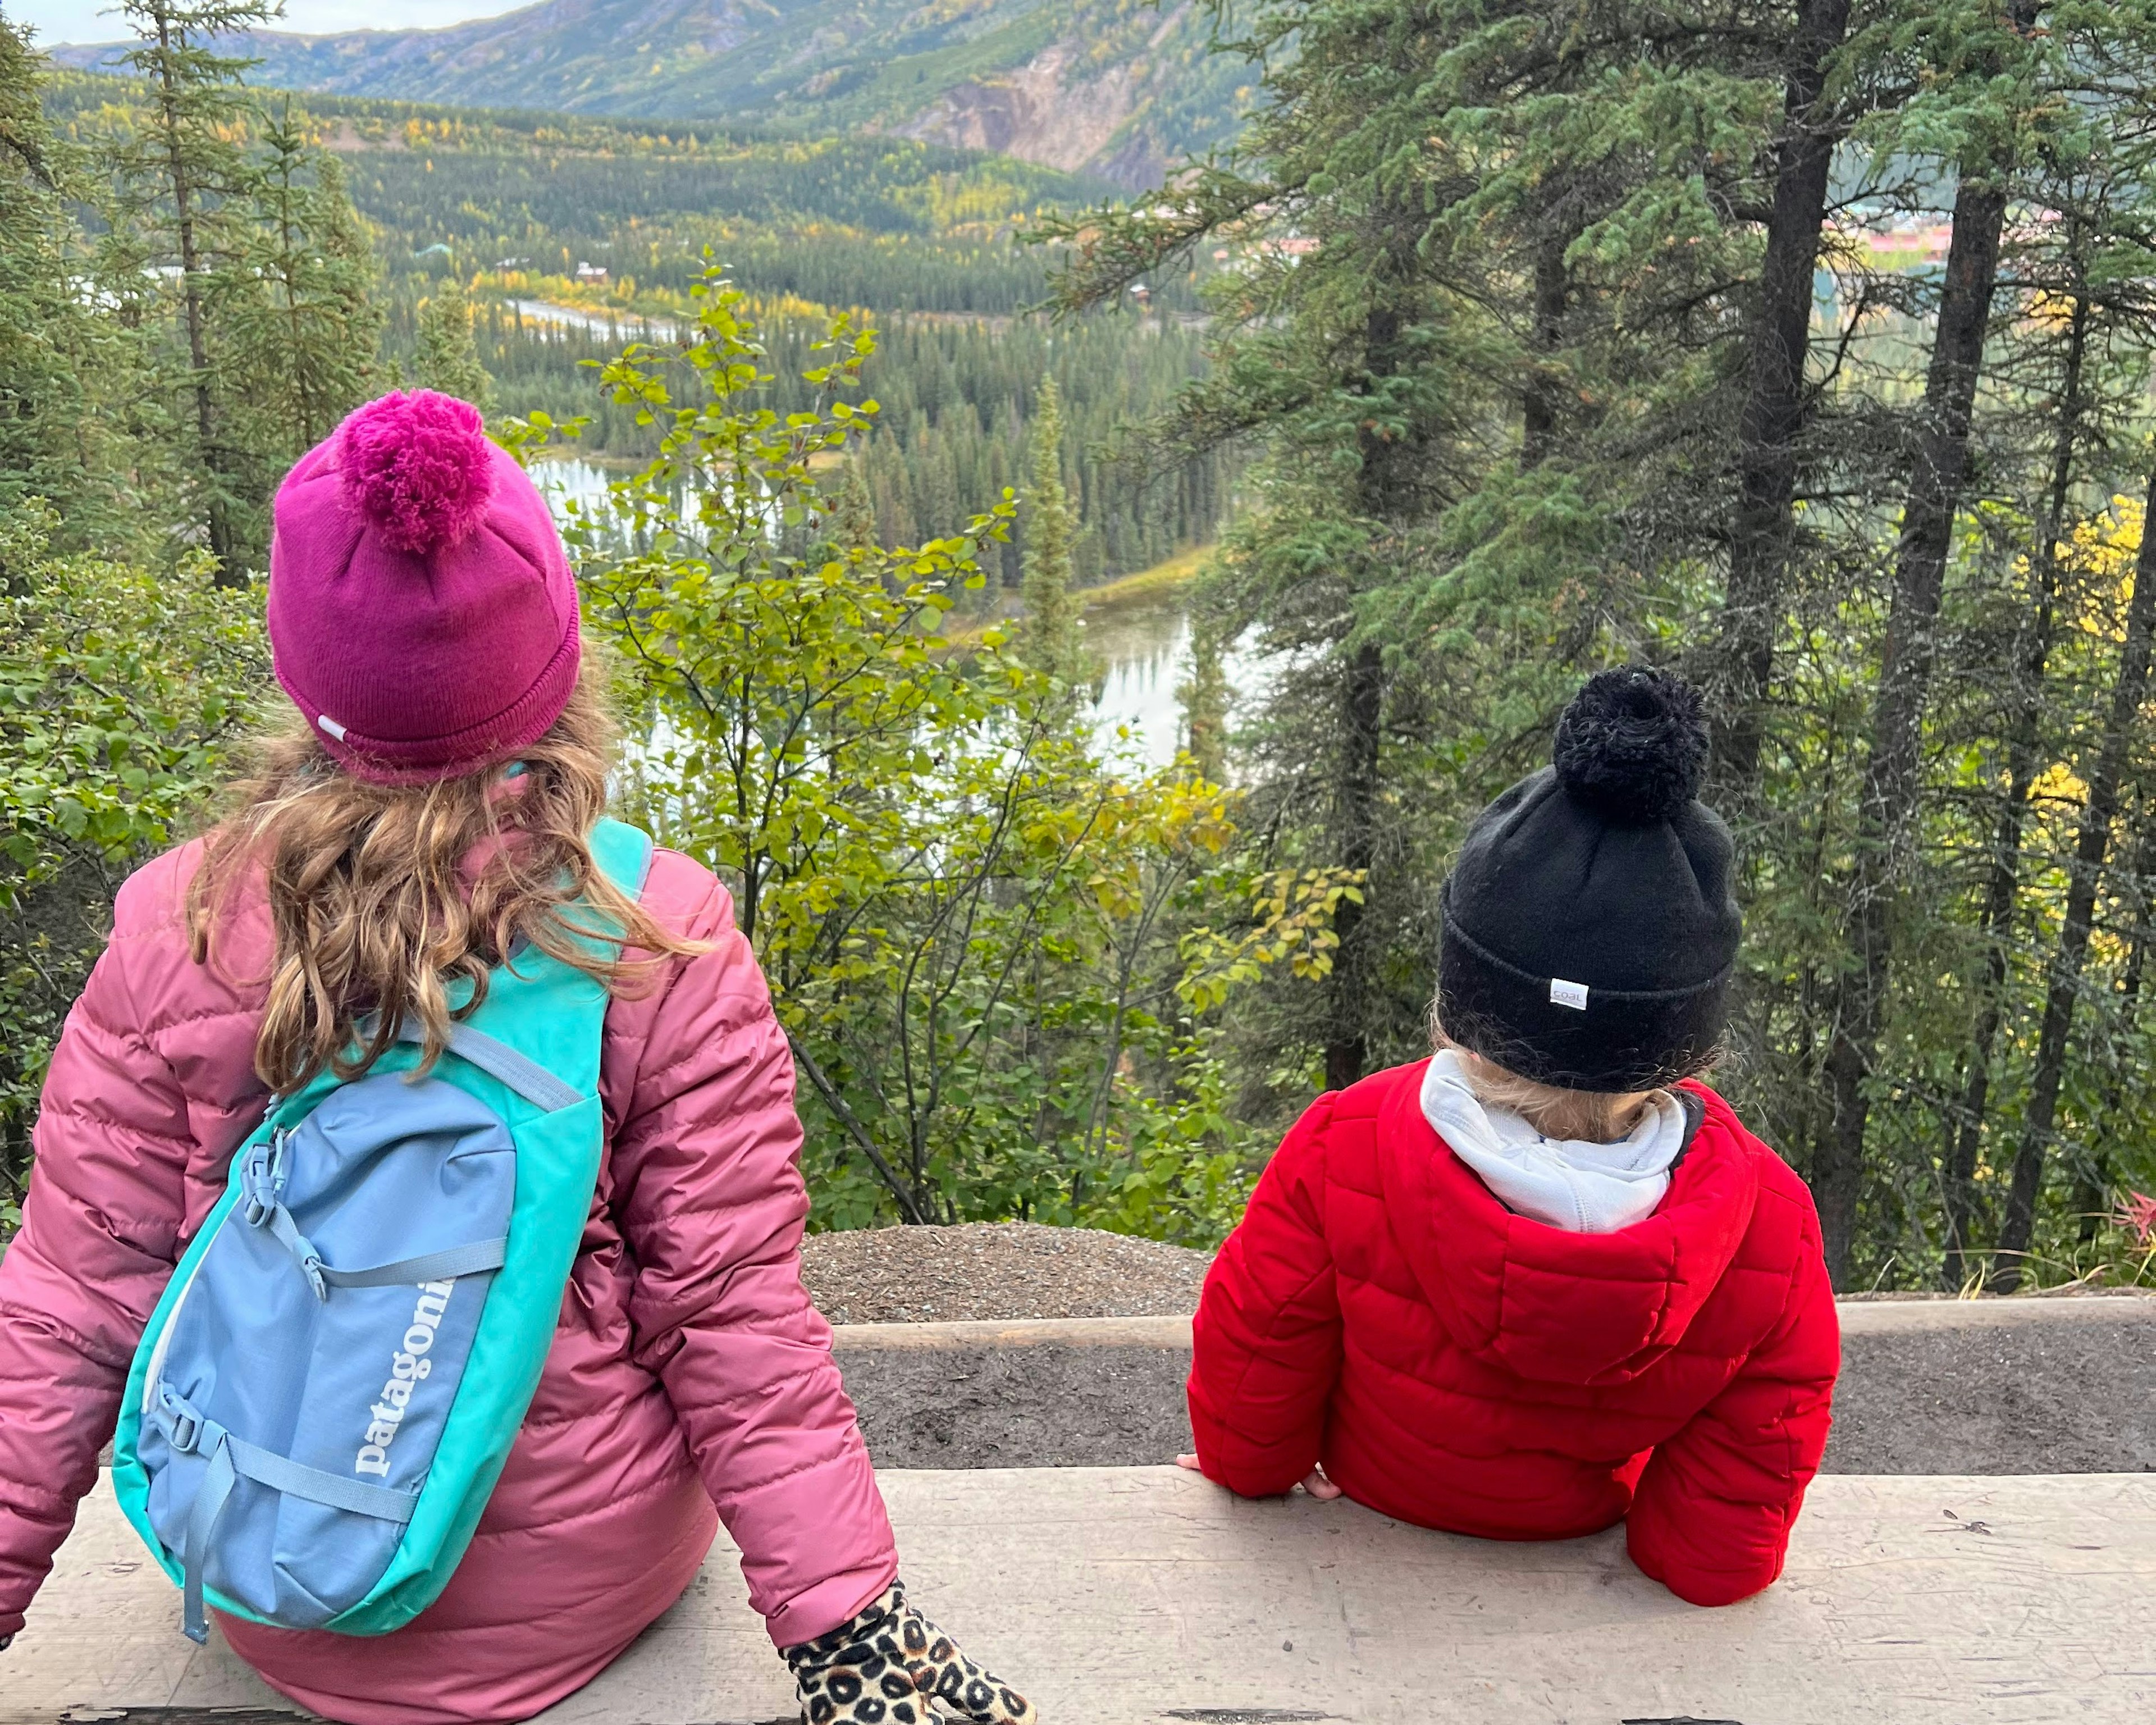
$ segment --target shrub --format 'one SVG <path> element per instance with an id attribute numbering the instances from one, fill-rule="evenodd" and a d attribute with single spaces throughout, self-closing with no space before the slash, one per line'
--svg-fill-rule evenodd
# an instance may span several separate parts
<path id="1" fill-rule="evenodd" d="M 54 1037 L 104 942 L 113 891 L 130 868 L 169 842 L 203 805 L 251 694 L 266 685 L 268 667 L 255 594 L 213 587 L 206 557 L 165 575 L 91 557 L 49 557 L 52 513 L 37 501 L 0 515 L 0 565 L 10 583 L 0 598 L 0 1237 L 18 1219 L 38 1090 Z"/>

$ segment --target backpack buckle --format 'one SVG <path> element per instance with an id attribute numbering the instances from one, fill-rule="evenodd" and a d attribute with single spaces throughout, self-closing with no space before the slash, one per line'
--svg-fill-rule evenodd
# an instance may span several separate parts
<path id="1" fill-rule="evenodd" d="M 278 1209 L 285 1132 L 275 1132 L 268 1144 L 259 1145 L 250 1152 L 242 1167 L 243 1216 L 249 1225 L 259 1228 L 265 1224 Z"/>
<path id="2" fill-rule="evenodd" d="M 177 1455 L 194 1455 L 202 1431 L 203 1420 L 167 1386 L 161 1386 L 159 1413 L 162 1416 L 160 1420 L 172 1450 Z"/>

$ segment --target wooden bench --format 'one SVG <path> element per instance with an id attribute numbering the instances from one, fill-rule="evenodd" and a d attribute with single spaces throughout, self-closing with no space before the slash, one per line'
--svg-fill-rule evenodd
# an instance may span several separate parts
<path id="1" fill-rule="evenodd" d="M 928 1610 L 1036 1700 L 1046 1725 L 1227 1725 L 1336 1721 L 1358 1725 L 1614 1725 L 1689 1720 L 1762 1725 L 2035 1725 L 2040 1721 L 2147 1719 L 2156 1708 L 2156 1476 L 1823 1477 L 1815 1486 L 1781 1583 L 1753 1601 L 1711 1612 L 1686 1606 L 1630 1567 L 1619 1532 L 1554 1545 L 1499 1545 L 1393 1523 L 1346 1502 L 1238 1502 L 1192 1474 L 1150 1468 L 891 1472 L 884 1479 L 912 1591 Z M 8 1725 L 283 1725 L 292 1712 L 216 1641 L 198 1650 L 177 1634 L 177 1595 L 149 1563 L 103 1487 L 91 1499 L 16 1649 L 0 1656 L 0 1721 Z M 747 1604 L 732 1551 L 721 1544 L 689 1595 L 612 1671 L 548 1716 L 549 1725 L 762 1725 L 796 1717 L 784 1671 Z"/>

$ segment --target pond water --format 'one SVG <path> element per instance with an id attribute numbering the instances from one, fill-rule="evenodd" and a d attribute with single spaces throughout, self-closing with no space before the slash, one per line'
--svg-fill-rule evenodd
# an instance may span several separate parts
<path id="1" fill-rule="evenodd" d="M 1178 590 L 1158 598 L 1092 609 L 1085 619 L 1086 639 L 1101 668 L 1095 699 L 1095 728 L 1102 746 L 1149 768 L 1170 762 L 1183 739 L 1183 716 L 1178 691 L 1189 675 L 1191 629 L 1185 597 Z M 604 501 L 608 481 L 622 471 L 588 460 L 573 458 L 536 463 L 531 472 L 542 491 L 557 506 L 572 498 L 590 509 Z M 1240 646 L 1228 655 L 1229 685 L 1245 696 L 1262 678 L 1263 668 L 1255 654 Z"/>
<path id="2" fill-rule="evenodd" d="M 1085 638 L 1101 670 L 1096 696 L 1095 726 L 1103 747 L 1127 749 L 1149 768 L 1168 764 L 1183 740 L 1183 713 L 1178 690 L 1190 675 L 1191 627 L 1184 599 L 1180 593 L 1141 606 L 1098 608 L 1086 616 Z M 1127 742 L 1118 737 L 1126 728 L 1130 734 Z"/>
<path id="3" fill-rule="evenodd" d="M 609 480 L 624 476 L 630 470 L 625 467 L 608 467 L 583 459 L 547 459 L 536 461 L 529 470 L 536 484 L 559 516 L 562 504 L 572 499 L 591 511 L 605 501 Z"/>

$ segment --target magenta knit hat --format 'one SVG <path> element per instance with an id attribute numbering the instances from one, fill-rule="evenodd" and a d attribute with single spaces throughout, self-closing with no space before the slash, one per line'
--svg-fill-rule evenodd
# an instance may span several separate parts
<path id="1" fill-rule="evenodd" d="M 405 786 L 458 776 L 506 760 L 542 736 L 561 714 L 576 685 L 580 660 L 578 595 L 565 550 L 543 497 L 516 461 L 486 437 L 477 410 L 446 395 L 420 390 L 391 394 L 359 408 L 290 471 L 276 496 L 267 613 L 275 676 L 331 752 L 353 774 L 376 783 Z"/>

